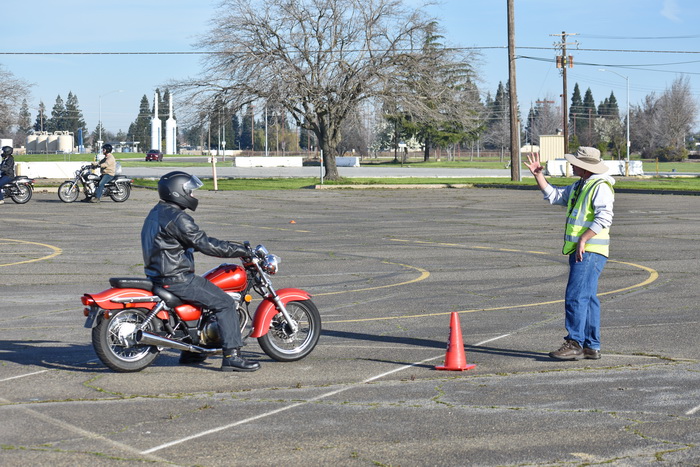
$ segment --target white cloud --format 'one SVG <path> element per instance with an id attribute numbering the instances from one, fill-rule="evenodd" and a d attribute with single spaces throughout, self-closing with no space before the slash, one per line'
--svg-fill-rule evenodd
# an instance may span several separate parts
<path id="1" fill-rule="evenodd" d="M 676 0 L 663 0 L 663 6 L 660 12 L 662 16 L 672 21 L 677 22 L 681 22 L 680 15 L 680 9 L 678 5 Z"/>

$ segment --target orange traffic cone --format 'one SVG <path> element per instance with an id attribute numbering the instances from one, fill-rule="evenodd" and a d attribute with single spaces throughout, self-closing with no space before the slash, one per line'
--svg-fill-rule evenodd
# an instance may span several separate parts
<path id="1" fill-rule="evenodd" d="M 477 366 L 474 364 L 468 365 L 466 361 L 466 354 L 465 354 L 458 312 L 451 312 L 450 331 L 444 365 L 435 367 L 436 370 L 445 370 L 460 371 L 472 369 Z"/>

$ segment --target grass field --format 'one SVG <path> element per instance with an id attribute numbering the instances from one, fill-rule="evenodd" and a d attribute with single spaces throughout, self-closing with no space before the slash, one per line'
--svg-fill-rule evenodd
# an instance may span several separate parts
<path id="1" fill-rule="evenodd" d="M 621 178 L 617 180 L 616 188 L 621 188 L 663 191 L 700 191 L 700 162 L 684 162 L 658 163 L 654 161 L 643 161 L 644 172 L 647 176 L 643 178 Z M 408 184 L 417 185 L 426 184 L 473 185 L 532 186 L 532 181 L 515 182 L 502 178 L 456 178 L 442 179 L 433 177 L 429 178 L 385 178 L 349 178 L 334 182 L 324 182 L 328 185 L 393 185 Z M 403 164 L 395 163 L 390 159 L 366 159 L 361 164 L 379 168 L 396 166 L 431 168 L 465 168 L 504 169 L 504 164 L 497 159 L 489 158 L 455 161 L 436 161 L 426 162 L 416 159 Z M 318 184 L 318 178 L 284 179 L 223 179 L 218 181 L 218 190 L 246 190 L 299 189 Z M 124 167 L 150 166 L 157 164 L 180 168 L 199 166 L 210 166 L 203 155 L 202 162 L 180 161 L 178 159 L 191 156 L 177 156 L 167 155 L 163 162 L 144 162 L 145 154 L 135 153 L 118 153 L 114 155 Z M 95 154 L 48 154 L 15 156 L 16 162 L 67 161 L 79 161 L 90 162 L 94 160 Z M 674 172 L 697 173 L 699 177 L 653 177 L 658 172 Z M 550 179 L 553 184 L 562 185 L 572 183 L 572 178 L 554 177 Z M 136 180 L 137 184 L 145 186 L 155 186 L 155 182 L 150 180 Z M 205 189 L 213 189 L 213 181 L 205 181 Z M 522 170 L 523 175 L 529 174 L 524 166 Z"/>

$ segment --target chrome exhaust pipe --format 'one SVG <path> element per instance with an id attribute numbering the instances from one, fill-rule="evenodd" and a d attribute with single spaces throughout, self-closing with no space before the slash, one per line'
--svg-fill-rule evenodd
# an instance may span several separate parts
<path id="1" fill-rule="evenodd" d="M 146 331 L 138 330 L 135 336 L 137 344 L 148 345 L 152 345 L 160 347 L 171 348 L 179 350 L 210 355 L 221 353 L 222 349 L 209 349 L 190 344 L 188 344 L 151 333 Z"/>

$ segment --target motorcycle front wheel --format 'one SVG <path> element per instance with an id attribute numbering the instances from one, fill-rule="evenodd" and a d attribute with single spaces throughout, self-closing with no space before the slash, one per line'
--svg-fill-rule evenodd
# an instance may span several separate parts
<path id="1" fill-rule="evenodd" d="M 120 183 L 116 184 L 112 187 L 109 195 L 112 200 L 116 202 L 123 202 L 127 200 L 130 195 L 131 187 L 127 184 Z"/>
<path id="2" fill-rule="evenodd" d="M 10 194 L 11 199 L 18 204 L 24 204 L 28 202 L 32 197 L 33 190 L 29 185 L 19 184 L 16 191 L 12 190 L 14 191 Z"/>
<path id="3" fill-rule="evenodd" d="M 148 345 L 138 345 L 135 341 L 135 333 L 145 321 L 147 315 L 143 310 L 135 309 L 130 309 L 117 312 L 109 319 L 101 318 L 97 326 L 92 329 L 92 340 L 93 346 L 100 360 L 109 368 L 118 372 L 135 372 L 140 371 L 147 367 L 153 362 L 160 352 L 156 346 Z M 153 320 L 142 330 L 155 333 L 157 320 Z"/>
<path id="4" fill-rule="evenodd" d="M 292 333 L 283 314 L 279 313 L 273 317 L 269 331 L 264 335 L 258 338 L 258 343 L 266 354 L 276 361 L 285 362 L 297 361 L 307 356 L 315 347 L 319 339 L 321 331 L 321 319 L 318 309 L 310 299 L 303 301 L 291 301 L 285 305 L 288 313 L 296 322 L 298 327 L 297 331 Z"/>
<path id="5" fill-rule="evenodd" d="M 66 181 L 61 184 L 58 189 L 58 196 L 60 200 L 66 203 L 70 203 L 75 201 L 78 197 L 80 192 L 79 188 L 77 184 L 71 181 Z"/>

